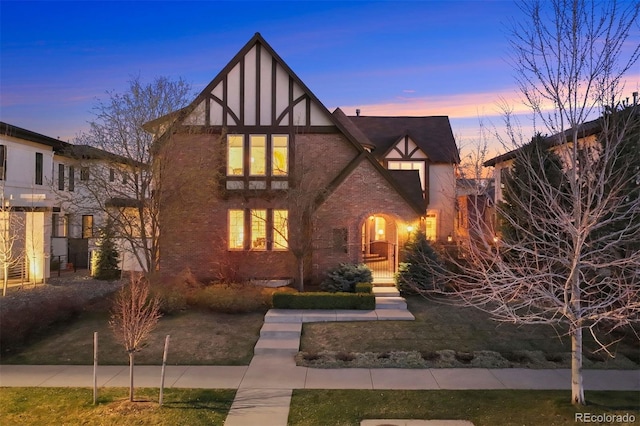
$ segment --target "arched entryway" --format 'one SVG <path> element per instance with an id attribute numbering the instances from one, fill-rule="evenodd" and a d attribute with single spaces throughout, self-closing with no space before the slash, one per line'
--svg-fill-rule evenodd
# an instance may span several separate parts
<path id="1" fill-rule="evenodd" d="M 363 262 L 371 269 L 375 278 L 392 278 L 397 269 L 398 239 L 398 229 L 396 221 L 393 217 L 383 214 L 374 214 L 366 218 L 363 223 L 361 229 L 361 246 Z"/>

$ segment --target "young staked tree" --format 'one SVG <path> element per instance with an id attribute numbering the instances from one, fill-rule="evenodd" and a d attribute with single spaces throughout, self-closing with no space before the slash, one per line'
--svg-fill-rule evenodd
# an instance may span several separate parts
<path id="1" fill-rule="evenodd" d="M 122 343 L 129 357 L 130 375 L 130 383 L 129 401 L 134 402 L 134 373 L 135 353 L 141 349 L 142 345 L 150 333 L 155 327 L 161 315 L 159 307 L 159 298 L 150 296 L 150 288 L 148 280 L 141 275 L 132 275 L 129 285 L 122 288 L 117 295 L 111 313 L 110 325 L 117 340 Z"/>
<path id="2" fill-rule="evenodd" d="M 599 333 L 640 320 L 640 251 L 637 246 L 640 236 L 640 200 L 638 193 L 637 139 L 638 105 L 605 109 L 606 105 L 617 105 L 625 73 L 638 61 L 639 43 L 628 43 L 629 32 L 637 30 L 640 3 L 596 2 L 577 0 L 524 1 L 521 6 L 527 21 L 516 24 L 512 34 L 513 57 L 521 90 L 528 104 L 551 137 L 544 148 L 554 150 L 562 161 L 562 170 L 558 169 L 557 161 L 542 151 L 516 145 L 515 167 L 505 189 L 516 195 L 507 197 L 508 206 L 496 210 L 511 231 L 495 243 L 490 239 L 467 241 L 459 259 L 452 259 L 458 272 L 443 277 L 462 303 L 484 309 L 499 320 L 523 324 L 567 324 L 572 348 L 572 403 L 585 404 L 582 374 L 583 330 L 589 330 L 604 351 L 609 349 Z M 636 152 L 636 161 L 626 154 Z M 469 226 L 485 227 L 479 222 Z"/>
<path id="3" fill-rule="evenodd" d="M 153 196 L 159 189 L 160 181 L 155 175 L 163 168 L 156 163 L 152 168 L 152 145 L 154 136 L 142 128 L 144 124 L 183 108 L 190 101 L 192 87 L 182 79 L 172 80 L 165 77 L 159 77 L 145 85 L 138 76 L 129 81 L 128 89 L 124 93 L 108 92 L 108 100 L 99 100 L 94 108 L 95 120 L 91 122 L 89 131 L 80 135 L 76 141 L 75 156 L 81 160 L 88 157 L 91 161 L 85 164 L 91 166 L 87 178 L 79 180 L 73 199 L 68 200 L 76 207 L 94 206 L 113 222 L 119 238 L 124 240 L 130 253 L 136 258 L 142 271 L 149 272 L 157 269 L 159 254 L 158 239 L 159 235 L 158 198 Z M 116 155 L 103 154 L 82 146 L 95 147 Z"/>

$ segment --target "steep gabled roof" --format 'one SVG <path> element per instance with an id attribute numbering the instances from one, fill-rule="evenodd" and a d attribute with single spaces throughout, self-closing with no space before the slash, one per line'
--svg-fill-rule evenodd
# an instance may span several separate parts
<path id="1" fill-rule="evenodd" d="M 411 117 L 384 117 L 362 116 L 349 116 L 350 120 L 365 134 L 375 147 L 373 154 L 380 159 L 404 136 L 409 136 L 416 144 L 429 158 L 432 162 L 443 163 L 459 163 L 460 161 L 455 139 L 447 116 Z"/>
<path id="2" fill-rule="evenodd" d="M 368 161 L 387 181 L 410 206 L 422 216 L 426 210 L 419 179 L 418 180 L 418 188 L 420 188 L 420 199 L 415 196 L 415 187 L 411 184 L 405 187 L 402 183 L 407 183 L 404 178 L 400 181 L 396 180 L 389 170 L 385 169 L 370 153 L 361 147 L 372 144 L 366 136 L 344 113 L 340 108 L 337 108 L 331 116 L 334 117 L 336 125 L 347 138 L 359 147 L 360 155 L 347 166 L 337 178 L 329 185 L 329 193 L 339 186 L 361 161 Z"/>
<path id="3" fill-rule="evenodd" d="M 418 170 L 388 170 L 389 173 L 410 198 L 415 205 L 421 206 L 423 213 L 427 206 L 424 199 L 419 172 Z"/>

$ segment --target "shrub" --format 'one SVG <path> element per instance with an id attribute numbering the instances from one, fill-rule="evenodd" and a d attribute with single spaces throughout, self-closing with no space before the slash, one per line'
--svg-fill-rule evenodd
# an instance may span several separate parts
<path id="1" fill-rule="evenodd" d="M 199 289 L 205 286 L 197 281 L 190 270 L 186 270 L 177 276 L 170 278 L 163 276 L 158 273 L 151 273 L 148 278 L 151 285 L 151 295 L 159 297 L 160 305 L 160 310 L 163 314 L 170 315 L 187 309 L 188 305 L 188 299 L 191 294 Z"/>
<path id="2" fill-rule="evenodd" d="M 372 293 L 373 289 L 373 284 L 369 282 L 365 283 L 361 282 L 362 283 L 357 283 L 355 287 L 355 293 Z"/>
<path id="3" fill-rule="evenodd" d="M 115 232 L 113 222 L 108 220 L 105 226 L 101 231 L 99 246 L 93 266 L 93 275 L 96 279 L 103 280 L 112 280 L 119 279 L 121 272 L 118 267 L 118 253 L 115 247 Z"/>
<path id="4" fill-rule="evenodd" d="M 370 269 L 364 264 L 347 264 L 343 263 L 338 267 L 331 270 L 328 274 L 327 278 L 320 285 L 321 290 L 329 292 L 355 292 L 355 287 L 357 283 L 366 282 L 372 282 L 373 277 Z"/>
<path id="5" fill-rule="evenodd" d="M 417 232 L 405 245 L 402 252 L 404 262 L 399 264 L 396 280 L 398 288 L 402 293 L 409 294 L 415 294 L 434 289 L 435 283 L 435 275 L 441 268 L 438 255 L 429 242 L 423 232 Z"/>
<path id="6" fill-rule="evenodd" d="M 269 294 L 263 293 L 261 288 L 248 284 L 213 284 L 196 291 L 190 295 L 188 301 L 191 305 L 202 308 L 208 309 L 215 312 L 228 313 L 242 313 L 264 311 L 268 308 L 269 302 Z"/>
<path id="7" fill-rule="evenodd" d="M 375 297 L 373 294 L 361 293 L 349 293 L 339 292 L 335 293 L 317 292 L 309 292 L 305 293 L 275 293 L 273 296 L 273 304 L 274 308 L 287 309 L 347 309 L 370 310 L 375 309 Z"/>

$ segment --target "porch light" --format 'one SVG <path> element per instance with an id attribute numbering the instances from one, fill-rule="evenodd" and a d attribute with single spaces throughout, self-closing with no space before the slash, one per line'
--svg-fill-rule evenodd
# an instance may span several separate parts
<path id="1" fill-rule="evenodd" d="M 379 229 L 378 232 L 379 235 L 383 235 L 384 234 L 384 230 L 383 229 Z"/>
<path id="2" fill-rule="evenodd" d="M 447 242 L 452 242 L 453 239 L 451 234 L 450 233 L 447 237 Z"/>
<path id="3" fill-rule="evenodd" d="M 407 232 L 411 233 L 414 229 L 412 225 L 408 225 L 406 229 L 407 229 Z"/>

